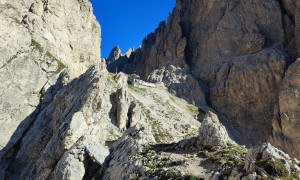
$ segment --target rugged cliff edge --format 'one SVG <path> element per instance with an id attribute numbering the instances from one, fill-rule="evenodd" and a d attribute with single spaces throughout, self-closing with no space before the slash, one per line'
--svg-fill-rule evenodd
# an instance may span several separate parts
<path id="1" fill-rule="evenodd" d="M 178 96 L 197 103 L 200 107 L 206 104 L 210 106 L 220 114 L 223 120 L 227 120 L 233 131 L 238 130 L 237 134 L 242 137 L 248 145 L 269 141 L 271 135 L 272 142 L 294 156 L 299 157 L 299 137 L 293 133 L 299 130 L 299 117 L 298 113 L 299 101 L 297 94 L 299 88 L 297 84 L 298 79 L 297 66 L 295 62 L 300 50 L 299 7 L 299 1 L 279 0 L 268 0 L 264 1 L 252 0 L 248 1 L 230 0 L 223 1 L 219 0 L 200 1 L 184 0 L 177 0 L 175 9 L 169 17 L 167 22 L 162 22 L 156 30 L 145 38 L 141 47 L 132 53 L 128 59 L 120 58 L 109 64 L 109 68 L 121 70 L 128 73 L 136 73 L 149 80 L 163 82 L 170 87 L 169 90 Z M 175 78 L 181 72 L 175 69 L 182 69 L 189 78 Z M 182 88 L 192 89 L 192 92 L 182 92 Z M 176 84 L 179 88 L 172 88 L 171 84 Z"/>

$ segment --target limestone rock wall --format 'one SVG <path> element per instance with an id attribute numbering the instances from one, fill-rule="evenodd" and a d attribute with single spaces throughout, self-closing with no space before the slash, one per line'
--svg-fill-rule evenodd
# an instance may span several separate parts
<path id="1" fill-rule="evenodd" d="M 100 27 L 93 14 L 91 4 L 85 0 L 66 0 L 62 1 L 58 0 L 4 0 L 0 2 L 0 37 L 1 41 L 0 48 L 0 115 L 0 134 L 1 138 L 0 143 L 0 150 L 5 147 L 9 148 L 15 144 L 30 125 L 34 115 L 34 110 L 37 110 L 41 99 L 51 85 L 55 84 L 60 72 L 65 68 L 69 73 L 69 78 L 73 79 L 84 72 L 99 59 L 100 51 Z M 51 92 L 46 99 L 41 100 L 51 103 Z M 18 129 L 19 133 L 12 135 Z"/>
<path id="2" fill-rule="evenodd" d="M 177 0 L 175 9 L 169 17 L 167 22 L 160 23 L 158 28 L 144 39 L 142 46 L 130 56 L 131 61 L 123 66 L 123 71 L 128 73 L 135 72 L 146 78 L 158 69 L 167 68 L 171 65 L 187 70 L 193 80 L 191 84 L 184 87 L 199 86 L 206 98 L 201 97 L 201 93 L 192 93 L 185 99 L 191 99 L 195 101 L 202 101 L 202 105 L 206 103 L 218 112 L 222 118 L 229 120 L 235 124 L 241 136 L 252 144 L 267 140 L 272 131 L 272 121 L 274 113 L 274 104 L 278 104 L 278 94 L 280 85 L 283 78 L 287 60 L 285 48 L 286 44 L 286 32 L 283 28 L 281 4 L 275 0 L 260 1 L 256 0 L 245 1 L 231 0 L 211 0 L 207 1 Z M 178 84 L 185 84 L 189 82 L 179 80 Z M 174 93 L 180 97 L 182 93 Z M 199 83 L 194 83 L 195 79 Z"/>

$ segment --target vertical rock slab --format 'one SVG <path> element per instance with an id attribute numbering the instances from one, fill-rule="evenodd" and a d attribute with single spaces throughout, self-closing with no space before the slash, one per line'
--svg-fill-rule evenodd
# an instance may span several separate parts
<path id="1" fill-rule="evenodd" d="M 207 112 L 205 117 L 201 125 L 201 126 L 198 139 L 199 143 L 199 145 L 206 147 L 227 147 L 227 143 L 228 143 L 231 141 L 228 135 L 226 128 L 220 123 L 217 115 L 211 112 Z"/>

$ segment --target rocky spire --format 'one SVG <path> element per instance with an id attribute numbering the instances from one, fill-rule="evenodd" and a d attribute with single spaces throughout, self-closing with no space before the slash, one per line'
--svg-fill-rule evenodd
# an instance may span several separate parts
<path id="1" fill-rule="evenodd" d="M 119 59 L 122 54 L 121 53 L 121 48 L 120 50 L 119 46 L 115 46 L 111 51 L 109 57 L 108 56 L 108 61 L 113 61 Z"/>

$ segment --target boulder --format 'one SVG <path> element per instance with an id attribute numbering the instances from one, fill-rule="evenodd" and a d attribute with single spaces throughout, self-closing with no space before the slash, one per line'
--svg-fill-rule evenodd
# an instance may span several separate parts
<path id="1" fill-rule="evenodd" d="M 298 176 L 300 172 L 299 169 L 299 164 L 290 158 L 290 156 L 282 151 L 276 148 L 270 144 L 266 143 L 261 146 L 260 147 L 251 149 L 247 154 L 245 158 L 245 164 L 244 169 L 245 169 L 247 173 L 252 174 L 256 172 L 260 172 L 262 171 L 267 174 L 266 175 L 274 177 L 287 177 L 291 175 L 293 175 L 293 177 Z"/>
<path id="2" fill-rule="evenodd" d="M 209 111 L 210 112 L 207 112 L 205 117 L 201 125 L 199 136 L 198 140 L 199 140 L 200 145 L 206 147 L 226 147 L 228 142 L 230 141 L 230 139 L 227 133 L 227 131 L 225 127 L 220 123 L 217 115 L 216 114 Z"/>
<path id="3" fill-rule="evenodd" d="M 126 88 L 128 83 L 127 80 L 128 82 L 128 76 L 125 74 L 121 72 L 117 74 L 115 78 L 116 82 L 117 82 L 118 88 Z"/>

